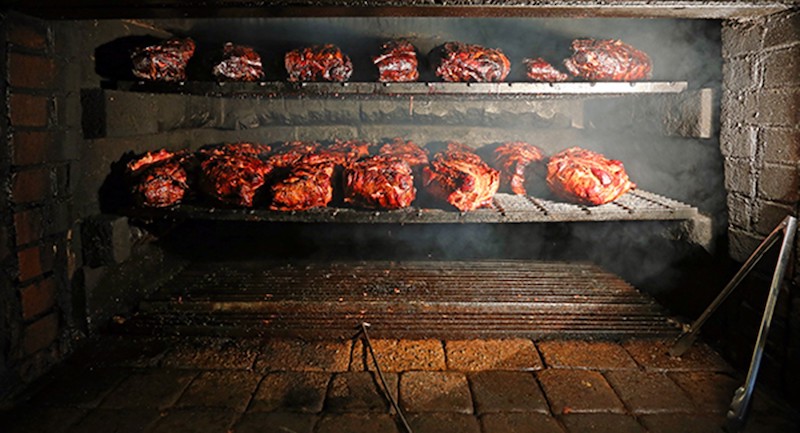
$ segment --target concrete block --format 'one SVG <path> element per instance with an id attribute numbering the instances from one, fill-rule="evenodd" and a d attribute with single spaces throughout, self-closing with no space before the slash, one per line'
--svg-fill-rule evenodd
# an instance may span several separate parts
<path id="1" fill-rule="evenodd" d="M 738 127 L 723 128 L 720 132 L 721 153 L 726 157 L 747 158 L 755 158 L 758 128 L 744 126 Z"/>
<path id="2" fill-rule="evenodd" d="M 759 92 L 754 117 L 755 121 L 761 125 L 788 126 L 794 126 L 800 123 L 800 89 L 796 88 L 787 90 L 767 90 Z"/>
<path id="3" fill-rule="evenodd" d="M 286 124 L 296 125 L 315 124 L 355 124 L 361 119 L 361 110 L 360 101 L 353 99 L 332 99 L 322 98 L 318 99 L 304 98 L 288 98 L 283 100 Z"/>
<path id="4" fill-rule="evenodd" d="M 93 267 L 122 263 L 130 257 L 132 248 L 131 233 L 127 217 L 106 214 L 102 214 L 85 219 L 81 226 L 81 234 L 83 249 L 83 259 L 86 264 Z"/>
<path id="5" fill-rule="evenodd" d="M 740 92 L 754 89 L 757 85 L 755 61 L 753 56 L 749 56 L 742 58 L 726 59 L 723 63 L 723 86 L 726 91 L 735 92 Z"/>
<path id="6" fill-rule="evenodd" d="M 729 58 L 758 51 L 761 49 L 764 31 L 763 23 L 757 21 L 751 22 L 736 22 L 732 21 L 723 21 L 721 34 L 722 48 L 722 54 L 724 58 Z"/>
<path id="7" fill-rule="evenodd" d="M 769 234 L 786 216 L 794 214 L 794 206 L 788 205 L 757 199 L 754 204 L 754 226 L 756 233 L 763 235 Z"/>
<path id="8" fill-rule="evenodd" d="M 758 145 L 763 149 L 762 153 L 765 162 L 795 163 L 800 162 L 800 130 L 789 128 L 765 128 L 761 134 Z"/>
<path id="9" fill-rule="evenodd" d="M 766 48 L 793 43 L 800 40 L 800 12 L 795 11 L 788 13 L 777 14 L 770 17 L 766 24 L 766 30 L 764 38 L 764 47 Z"/>
<path id="10" fill-rule="evenodd" d="M 394 99 L 380 100 L 373 99 L 361 101 L 361 121 L 367 123 L 407 123 L 412 121 L 413 117 L 413 109 L 415 100 L 407 98 L 392 98 Z"/>
<path id="11" fill-rule="evenodd" d="M 765 57 L 764 62 L 764 88 L 795 87 L 800 86 L 800 45 L 796 45 L 791 47 L 768 53 Z"/>
<path id="12" fill-rule="evenodd" d="M 741 193 L 747 196 L 755 196 L 755 178 L 754 171 L 752 167 L 753 161 L 749 159 L 739 158 L 725 158 L 724 162 L 725 176 L 725 186 L 728 191 Z"/>
<path id="13" fill-rule="evenodd" d="M 750 227 L 752 215 L 752 203 L 750 199 L 736 194 L 728 194 L 727 198 L 728 218 L 729 224 L 735 227 L 745 229 Z"/>
<path id="14" fill-rule="evenodd" d="M 744 124 L 752 121 L 752 117 L 748 115 L 745 104 L 745 95 L 741 93 L 735 93 L 730 91 L 724 90 L 721 97 L 720 115 L 722 132 L 726 129 L 740 127 Z"/>

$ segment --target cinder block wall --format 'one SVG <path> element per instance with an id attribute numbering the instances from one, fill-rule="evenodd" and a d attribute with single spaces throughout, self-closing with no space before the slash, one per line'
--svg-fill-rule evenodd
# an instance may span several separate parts
<path id="1" fill-rule="evenodd" d="M 728 193 L 730 256 L 742 263 L 771 230 L 787 215 L 797 215 L 800 196 L 800 11 L 791 11 L 748 22 L 724 22 L 722 31 L 723 57 L 723 88 L 721 112 L 721 149 L 725 159 L 726 188 Z M 793 400 L 800 401 L 800 371 L 796 370 L 800 362 L 800 295 L 797 288 L 800 278 L 796 270 L 800 262 L 795 254 L 794 266 L 789 271 L 791 283 L 784 285 L 778 304 L 762 376 L 764 380 L 784 389 Z M 728 310 L 730 326 L 727 347 L 728 355 L 739 365 L 748 363 L 763 306 L 770 275 L 765 272 L 761 277 L 751 279 L 751 286 L 739 289 L 744 292 Z"/>

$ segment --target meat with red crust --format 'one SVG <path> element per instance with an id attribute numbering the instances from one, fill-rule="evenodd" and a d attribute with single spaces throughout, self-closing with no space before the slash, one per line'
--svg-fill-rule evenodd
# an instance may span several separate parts
<path id="1" fill-rule="evenodd" d="M 180 152 L 174 153 L 163 149 L 154 153 L 149 152 L 139 158 L 128 163 L 127 167 L 129 176 L 133 185 L 132 191 L 134 200 L 137 205 L 149 207 L 166 207 L 179 203 L 184 197 L 189 189 L 187 172 L 182 163 L 186 152 Z"/>
<path id="2" fill-rule="evenodd" d="M 240 142 L 236 143 L 228 143 L 218 146 L 202 149 L 199 154 L 207 156 L 214 155 L 223 155 L 242 154 L 257 157 L 265 155 L 271 151 L 271 147 L 269 145 L 261 144 L 257 144 L 246 142 Z"/>
<path id="3" fill-rule="evenodd" d="M 448 82 L 493 82 L 504 81 L 510 70 L 510 62 L 501 50 L 488 48 L 477 45 L 467 44 L 459 42 L 447 42 L 435 52 L 436 75 Z"/>
<path id="4" fill-rule="evenodd" d="M 606 40 L 580 39 L 572 42 L 573 55 L 564 61 L 564 65 L 574 76 L 583 78 L 592 81 L 630 81 L 647 79 L 651 78 L 651 60 L 647 54 L 619 40 Z"/>
<path id="5" fill-rule="evenodd" d="M 344 169 L 344 202 L 355 206 L 373 209 L 398 209 L 410 206 L 416 195 L 411 166 L 405 161 L 397 157 L 384 155 L 379 155 L 356 162 Z"/>
<path id="6" fill-rule="evenodd" d="M 224 153 L 213 155 L 201 163 L 199 184 L 201 190 L 209 196 L 221 202 L 246 207 L 252 207 L 256 193 L 265 183 L 265 179 L 272 169 L 272 167 L 253 155 L 244 153 Z"/>
<path id="7" fill-rule="evenodd" d="M 494 160 L 492 165 L 500 171 L 500 178 L 501 188 L 509 190 L 518 195 L 526 195 L 527 193 L 525 186 L 526 176 L 526 170 L 530 164 L 542 161 L 544 157 L 542 150 L 535 146 L 524 142 L 508 142 L 497 147 L 494 151 Z"/>
<path id="8" fill-rule="evenodd" d="M 298 164 L 291 168 L 288 173 L 271 186 L 271 200 L 270 209 L 284 211 L 300 211 L 318 207 L 324 207 L 333 199 L 332 177 L 334 169 L 334 164 Z"/>
<path id="9" fill-rule="evenodd" d="M 419 78 L 418 67 L 418 62 L 414 46 L 409 41 L 399 40 L 384 43 L 382 47 L 383 51 L 381 55 L 373 58 L 373 63 L 377 66 L 379 73 L 379 81 L 384 82 L 408 82 L 415 81 Z"/>
<path id="10" fill-rule="evenodd" d="M 214 66 L 212 71 L 215 76 L 227 80 L 248 82 L 257 81 L 264 78 L 264 74 L 260 56 L 251 47 L 233 44 L 229 42 L 223 47 L 223 60 Z"/>
<path id="11" fill-rule="evenodd" d="M 342 154 L 345 158 L 346 162 L 355 162 L 361 158 L 369 155 L 370 149 L 373 145 L 371 142 L 358 140 L 337 140 L 325 148 L 332 152 Z"/>
<path id="12" fill-rule="evenodd" d="M 303 141 L 293 141 L 291 142 L 287 142 L 273 151 L 266 159 L 266 162 L 270 165 L 276 168 L 286 168 L 291 166 L 298 162 L 304 155 L 314 152 L 320 147 L 319 143 Z"/>
<path id="13" fill-rule="evenodd" d="M 423 183 L 425 190 L 434 197 L 447 202 L 463 212 L 491 205 L 491 201 L 499 186 L 499 172 L 488 166 L 476 153 L 455 151 L 447 151 L 436 155 L 430 165 L 423 169 Z"/>
<path id="14" fill-rule="evenodd" d="M 526 74 L 531 80 L 539 82 L 560 82 L 569 80 L 569 75 L 556 69 L 556 68 L 542 58 L 537 58 L 533 59 L 524 59 L 523 63 L 526 65 Z"/>
<path id="15" fill-rule="evenodd" d="M 155 81 L 181 81 L 186 80 L 185 70 L 188 62 L 195 52 L 195 42 L 190 38 L 175 38 L 156 45 L 136 49 L 131 56 L 133 67 L 132 72 L 137 78 Z"/>
<path id="16" fill-rule="evenodd" d="M 340 48 L 332 44 L 318 45 L 292 50 L 285 54 L 285 67 L 287 71 L 289 81 L 296 82 L 309 82 L 324 81 L 343 82 L 348 80 L 351 76 L 353 67 L 350 58 L 340 50 Z"/>
<path id="17" fill-rule="evenodd" d="M 411 141 L 405 141 L 398 137 L 393 140 L 392 142 L 384 144 L 379 150 L 379 155 L 395 156 L 407 162 L 412 168 L 428 164 L 429 160 L 427 151 Z"/>
<path id="18" fill-rule="evenodd" d="M 622 163 L 616 160 L 610 160 L 601 154 L 577 147 L 573 147 L 552 156 L 549 161 L 548 166 L 547 182 L 551 189 L 557 196 L 570 201 L 584 204 L 599 205 L 613 201 L 631 189 L 635 188 L 635 184 L 630 181 Z"/>

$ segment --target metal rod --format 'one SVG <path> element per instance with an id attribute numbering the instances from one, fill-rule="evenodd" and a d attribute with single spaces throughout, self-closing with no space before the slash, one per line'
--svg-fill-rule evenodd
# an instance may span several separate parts
<path id="1" fill-rule="evenodd" d="M 368 334 L 367 329 L 371 325 L 366 322 L 361 322 L 360 327 L 364 336 L 364 340 L 374 364 L 383 388 L 387 397 L 391 403 L 399 417 L 404 427 L 408 433 L 413 433 L 413 432 L 403 412 L 394 398 L 387 384 L 380 368 Z"/>
<path id="2" fill-rule="evenodd" d="M 797 225 L 796 218 L 789 216 L 784 220 L 785 230 L 776 267 L 774 271 L 766 304 L 747 376 L 744 385 L 736 390 L 727 415 L 727 421 L 726 430 L 730 432 L 738 432 L 743 427 L 754 389 L 773 315 L 780 289 L 789 260 Z"/>
<path id="3" fill-rule="evenodd" d="M 780 237 L 781 232 L 784 232 L 784 239 L 786 239 L 785 231 L 790 222 L 790 219 L 796 222 L 795 218 L 791 216 L 787 216 L 760 244 L 730 281 L 698 319 L 682 332 L 669 351 L 670 356 L 676 357 L 684 354 L 692 345 L 696 339 L 701 328 L 708 319 L 738 286 L 766 253 L 777 241 Z"/>

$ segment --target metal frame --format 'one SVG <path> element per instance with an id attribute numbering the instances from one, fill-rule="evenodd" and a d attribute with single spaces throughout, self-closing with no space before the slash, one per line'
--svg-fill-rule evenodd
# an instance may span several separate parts
<path id="1" fill-rule="evenodd" d="M 680 356 L 688 350 L 696 339 L 700 329 L 707 320 L 726 299 L 773 245 L 783 236 L 777 263 L 773 275 L 758 335 L 747 376 L 744 385 L 736 390 L 727 415 L 727 423 L 726 430 L 730 432 L 739 431 L 743 427 L 755 385 L 780 288 L 791 253 L 791 248 L 794 243 L 797 227 L 797 218 L 788 215 L 762 242 L 724 289 L 698 319 L 681 334 L 669 352 L 671 356 Z"/>

